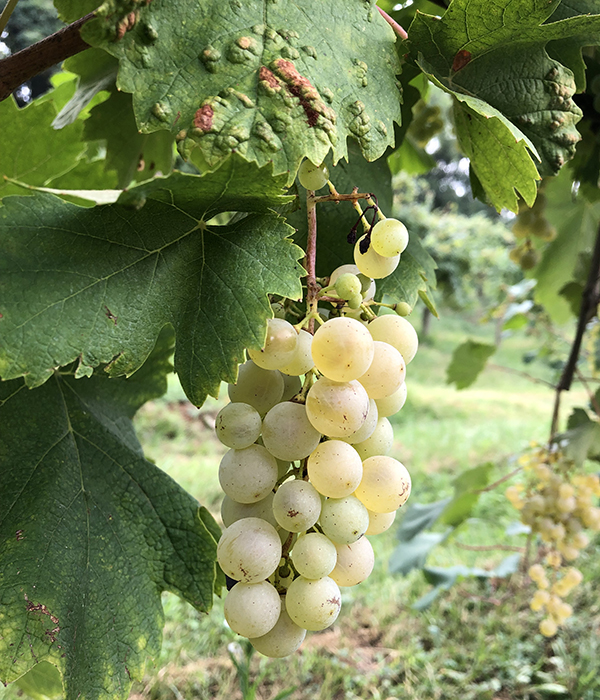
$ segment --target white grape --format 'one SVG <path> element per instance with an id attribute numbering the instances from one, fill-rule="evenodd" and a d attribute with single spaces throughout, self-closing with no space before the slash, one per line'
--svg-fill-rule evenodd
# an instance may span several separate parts
<path id="1" fill-rule="evenodd" d="M 372 336 L 362 323 L 347 317 L 337 317 L 329 320 L 317 329 L 312 341 L 311 352 L 316 368 L 329 379 L 340 382 L 345 382 L 357 379 L 367 371 L 373 359 L 374 348 Z"/>
<path id="2" fill-rule="evenodd" d="M 225 527 L 228 527 L 235 522 L 244 518 L 251 517 L 259 518 L 267 521 L 277 529 L 279 525 L 273 514 L 273 500 L 274 494 L 271 490 L 266 497 L 259 501 L 247 504 L 237 502 L 225 494 L 221 506 L 221 518 Z"/>
<path id="3" fill-rule="evenodd" d="M 309 457 L 307 463 L 308 474 L 310 481 L 319 493 L 329 497 L 341 498 L 352 494 L 362 479 L 362 461 L 360 456 L 352 446 L 340 440 L 329 440 L 319 444 Z"/>
<path id="4" fill-rule="evenodd" d="M 245 403 L 229 403 L 218 414 L 215 421 L 215 430 L 219 440 L 228 447 L 236 449 L 241 449 L 252 445 L 260 435 L 262 423 L 260 415 L 255 408 Z"/>
<path id="5" fill-rule="evenodd" d="M 303 187 L 308 190 L 318 190 L 326 185 L 329 177 L 328 169 L 324 164 L 316 165 L 306 158 L 301 164 L 298 173 L 298 180 Z"/>
<path id="6" fill-rule="evenodd" d="M 376 455 L 385 455 L 389 453 L 392 448 L 394 439 L 393 428 L 389 420 L 385 417 L 380 417 L 374 430 L 370 437 L 362 442 L 352 444 L 363 460 Z"/>
<path id="7" fill-rule="evenodd" d="M 367 327 L 374 340 L 378 340 L 386 342 L 395 347 L 400 353 L 407 365 L 411 362 L 417 352 L 418 346 L 418 336 L 412 324 L 406 319 L 395 314 L 387 314 L 379 316 L 369 323 Z"/>
<path id="8" fill-rule="evenodd" d="M 282 549 L 280 538 L 275 528 L 264 520 L 258 518 L 250 517 L 235 522 L 223 531 L 217 547 L 217 560 L 225 574 L 237 581 L 252 583 L 265 580 L 278 568 L 281 557 Z"/>
<path id="9" fill-rule="evenodd" d="M 369 516 L 369 526 L 365 534 L 368 535 L 376 535 L 381 534 L 389 529 L 393 523 L 398 510 L 387 513 L 378 513 L 368 510 Z"/>
<path id="10" fill-rule="evenodd" d="M 357 266 L 353 264 L 346 264 L 335 269 L 330 276 L 329 284 L 334 285 L 340 276 L 345 273 L 349 273 L 357 276 L 361 273 Z M 369 301 L 374 298 L 376 290 L 376 284 L 373 279 L 369 278 L 370 281 L 368 286 L 364 291 L 360 290 L 364 301 Z"/>
<path id="11" fill-rule="evenodd" d="M 239 366 L 237 383 L 228 385 L 228 394 L 231 401 L 246 403 L 253 406 L 262 417 L 276 404 L 281 400 L 284 388 L 284 381 L 280 372 L 275 370 L 266 370 L 255 365 L 251 360 Z"/>
<path id="12" fill-rule="evenodd" d="M 284 319 L 276 318 L 268 319 L 265 343 L 260 350 L 250 349 L 247 350 L 249 357 L 255 364 L 264 369 L 275 370 L 291 361 L 295 353 L 298 339 L 298 332 L 289 322 Z"/>
<path id="13" fill-rule="evenodd" d="M 371 244 L 364 254 L 360 252 L 360 246 L 366 235 L 365 233 L 356 243 L 354 249 L 354 260 L 361 273 L 368 277 L 375 279 L 380 279 L 388 276 L 395 270 L 399 263 L 400 255 L 396 255 L 389 257 L 382 256 L 375 251 Z"/>
<path id="14" fill-rule="evenodd" d="M 371 399 L 378 399 L 388 397 L 398 390 L 405 380 L 406 366 L 403 357 L 397 349 L 388 343 L 376 340 L 374 344 L 374 355 L 373 360 L 369 368 L 358 380 L 365 388 Z"/>
<path id="15" fill-rule="evenodd" d="M 281 399 L 282 402 L 291 400 L 295 396 L 301 391 L 302 387 L 302 382 L 299 376 L 288 375 L 282 372 L 281 375 L 283 379 L 284 383 L 284 390 Z"/>
<path id="16" fill-rule="evenodd" d="M 357 380 L 341 383 L 322 377 L 312 386 L 307 395 L 306 404 L 307 415 L 314 428 L 322 434 L 332 437 L 348 437 L 360 429 L 368 416 L 370 405 L 368 394 L 362 385 Z"/>
<path id="17" fill-rule="evenodd" d="M 281 610 L 281 603 L 279 594 L 272 584 L 266 581 L 262 581 L 255 583 L 236 583 L 226 596 L 224 603 L 224 616 L 231 629 L 235 632 L 245 637 L 259 637 L 270 631 L 278 621 Z"/>
<path id="18" fill-rule="evenodd" d="M 255 444 L 240 450 L 229 450 L 223 457 L 220 464 L 218 478 L 224 492 L 235 501 L 242 503 L 253 503 L 264 499 L 275 486 L 278 476 L 278 467 L 275 458 L 263 446 Z"/>
<path id="19" fill-rule="evenodd" d="M 313 580 L 300 576 L 294 580 L 288 589 L 286 596 L 286 609 L 290 617 L 298 626 L 308 630 L 315 631 L 325 629 L 335 622 L 341 609 L 341 595 L 338 585 L 329 577 Z"/>
<path id="20" fill-rule="evenodd" d="M 407 470 L 401 462 L 389 456 L 382 455 L 370 457 L 363 462 L 363 478 L 354 495 L 370 510 L 376 513 L 387 513 L 397 510 L 407 501 L 411 490 L 411 479 Z"/>
<path id="21" fill-rule="evenodd" d="M 397 391 L 388 397 L 376 400 L 379 417 L 387 417 L 395 414 L 404 406 L 407 396 L 407 387 L 405 381 Z"/>
<path id="22" fill-rule="evenodd" d="M 367 508 L 356 496 L 348 496 L 340 499 L 328 499 L 323 503 L 319 520 L 323 533 L 336 544 L 352 544 L 365 534 L 369 524 L 369 518 Z"/>
<path id="23" fill-rule="evenodd" d="M 323 577 L 329 575 L 336 565 L 337 555 L 336 547 L 333 542 L 323 534 L 312 532 L 298 538 L 291 552 L 291 557 L 294 565 L 299 574 L 309 579 L 318 579 Z"/>
<path id="24" fill-rule="evenodd" d="M 369 404 L 369 411 L 364 423 L 358 431 L 347 437 L 339 438 L 342 440 L 351 444 L 363 442 L 371 436 L 377 426 L 379 415 L 377 404 L 374 399 L 370 399 Z"/>
<path id="25" fill-rule="evenodd" d="M 350 545 L 336 545 L 337 557 L 336 566 L 329 575 L 338 585 L 347 587 L 356 585 L 367 579 L 373 570 L 375 558 L 372 546 L 367 537 L 363 537 Z"/>
<path id="26" fill-rule="evenodd" d="M 263 422 L 262 435 L 263 442 L 267 450 L 276 458 L 285 461 L 294 461 L 302 459 L 310 454 L 317 446 L 321 438 L 321 434 L 310 422 L 304 405 L 287 401 L 280 403 L 273 407 L 266 415 Z"/>
<path id="27" fill-rule="evenodd" d="M 387 257 L 394 256 L 402 253 L 408 245 L 409 237 L 408 232 L 405 225 L 397 219 L 387 218 L 377 222 L 373 228 L 371 234 L 371 246 L 379 255 Z"/>
<path id="28" fill-rule="evenodd" d="M 312 359 L 311 348 L 313 336 L 307 331 L 303 329 L 299 332 L 296 351 L 290 362 L 280 367 L 280 371 L 286 375 L 292 375 L 296 376 L 305 374 L 313 368 L 314 364 L 314 360 Z"/>
<path id="29" fill-rule="evenodd" d="M 299 533 L 306 530 L 314 525 L 318 520 L 321 510 L 321 498 L 313 485 L 308 482 L 300 480 L 286 481 L 278 488 L 273 500 L 273 513 L 280 526 L 289 532 Z"/>
<path id="30" fill-rule="evenodd" d="M 299 627 L 290 617 L 286 610 L 284 597 L 281 603 L 281 612 L 278 620 L 274 627 L 263 636 L 249 639 L 253 647 L 260 653 L 271 658 L 281 658 L 289 655 L 295 652 L 301 645 L 306 635 L 306 629 Z"/>

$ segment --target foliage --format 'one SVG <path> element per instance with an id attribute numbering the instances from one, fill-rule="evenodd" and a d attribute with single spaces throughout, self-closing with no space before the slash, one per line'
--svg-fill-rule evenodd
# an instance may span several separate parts
<path id="1" fill-rule="evenodd" d="M 66 698 L 126 698 L 133 681 L 142 678 L 146 658 L 159 653 L 163 618 L 160 591 L 172 590 L 200 610 L 207 610 L 221 582 L 213 560 L 218 527 L 206 510 L 143 456 L 130 421 L 142 403 L 164 391 L 174 345 L 174 367 L 189 398 L 198 405 L 235 376 L 245 347 L 261 348 L 271 295 L 301 299 L 302 257 L 308 229 L 294 177 L 302 159 L 329 160 L 332 180 L 341 192 L 373 191 L 384 211 L 392 209 L 391 169 L 423 166 L 427 159 L 417 127 L 428 100 L 427 78 L 451 96 L 458 142 L 469 160 L 473 193 L 496 208 L 518 209 L 518 194 L 531 206 L 540 176 L 557 170 L 573 155 L 581 117 L 585 145 L 595 133 L 595 103 L 577 107 L 573 93 L 586 89 L 581 47 L 597 42 L 600 17 L 557 0 L 520 3 L 454 0 L 442 18 L 416 13 L 403 45 L 370 0 L 330 0 L 307 9 L 290 2 L 191 2 L 187 0 L 107 0 L 82 32 L 93 47 L 66 62 L 50 93 L 18 111 L 11 98 L 2 104 L 0 212 L 0 384 L 2 423 L 0 466 L 4 478 L 0 501 L 0 680 L 14 681 L 39 662 L 49 661 L 61 670 Z M 590 251 L 597 214 L 595 166 L 578 155 L 573 163 L 588 176 L 578 191 L 577 237 L 566 234 L 575 219 L 567 209 L 569 172 L 555 180 L 565 212 L 556 241 L 547 245 L 537 270 L 538 298 L 557 317 L 571 311 L 580 269 Z M 421 222 L 425 247 L 415 234 L 395 275 L 379 287 L 377 298 L 414 305 L 419 298 L 435 312 L 435 252 L 463 237 L 458 218 L 443 234 L 426 212 Z M 345 240 L 357 217 L 349 203 L 319 205 L 319 275 L 352 258 Z M 468 227 L 478 253 L 454 257 L 455 278 L 463 271 L 465 299 L 495 295 L 496 282 L 484 281 L 487 221 L 481 218 Z M 459 480 L 455 498 L 440 515 L 453 528 L 463 520 L 477 491 Z M 55 0 L 60 17 L 69 22 L 96 8 L 96 3 Z M 430 578 L 441 589 L 465 571 L 442 572 L 431 567 Z M 434 13 L 439 7 L 425 1 L 414 5 Z M 495 249 L 504 235 L 494 231 Z"/>

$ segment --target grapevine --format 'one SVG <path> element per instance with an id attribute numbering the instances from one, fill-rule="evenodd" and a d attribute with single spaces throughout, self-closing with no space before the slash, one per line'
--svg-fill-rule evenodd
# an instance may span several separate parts
<path id="1" fill-rule="evenodd" d="M 216 434 L 229 449 L 221 461 L 218 478 L 225 493 L 221 511 L 225 529 L 218 544 L 217 560 L 228 577 L 230 590 L 225 601 L 225 616 L 230 627 L 266 656 L 279 657 L 290 655 L 300 646 L 307 632 L 325 629 L 334 623 L 341 609 L 341 586 L 354 586 L 366 579 L 374 567 L 373 547 L 365 536 L 386 532 L 410 494 L 411 478 L 405 466 L 390 455 L 394 436 L 388 417 L 399 411 L 406 399 L 406 365 L 415 355 L 419 340 L 410 322 L 374 300 L 375 280 L 386 276 L 395 269 L 408 242 L 406 227 L 398 220 L 385 218 L 370 195 L 366 197 L 375 219 L 369 224 L 356 198 L 353 202 L 366 231 L 354 245 L 355 264 L 340 266 L 326 280 L 314 281 L 314 257 L 307 256 L 308 279 L 305 313 L 296 311 L 287 300 L 274 300 L 263 348 L 247 350 L 248 361 L 241 366 L 237 382 L 229 386 L 229 402 L 216 417 Z M 298 174 L 310 202 L 315 190 L 328 184 L 327 170 L 305 161 Z"/>

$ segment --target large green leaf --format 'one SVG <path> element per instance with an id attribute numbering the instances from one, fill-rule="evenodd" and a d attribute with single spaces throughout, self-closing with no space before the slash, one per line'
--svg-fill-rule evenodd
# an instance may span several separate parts
<path id="1" fill-rule="evenodd" d="M 76 381 L 68 371 L 58 372 L 44 386 L 29 391 L 21 379 L 0 383 L 0 461 L 3 470 L 0 500 L 0 679 L 5 683 L 16 679 L 40 661 L 49 661 L 63 673 L 66 700 L 126 700 L 133 680 L 141 680 L 147 656 L 156 656 L 160 649 L 163 620 L 161 591 L 173 591 L 203 612 L 211 607 L 215 574 L 216 541 L 198 515 L 198 503 L 155 465 L 145 460 L 130 421 L 135 411 L 148 398 L 164 391 L 172 346 L 166 334 L 137 377 L 112 379 L 104 374 Z"/>
<path id="2" fill-rule="evenodd" d="M 304 155 L 320 164 L 329 150 L 333 150 L 335 162 L 347 155 L 346 139 L 351 135 L 359 140 L 362 151 L 369 160 L 377 159 L 393 141 L 393 123 L 400 120 L 400 93 L 395 79 L 401 68 L 395 49 L 393 31 L 382 18 L 371 0 L 334 0 L 310 5 L 310 12 L 303 3 L 242 0 L 155 0 L 139 9 L 136 24 L 117 41 L 105 37 L 104 19 L 92 20 L 81 33 L 90 44 L 100 46 L 120 59 L 118 88 L 132 94 L 138 126 L 145 133 L 165 129 L 178 136 L 186 153 L 196 141 L 208 166 L 213 167 L 233 151 L 260 165 L 273 162 L 275 173 L 295 173 Z"/>
<path id="3" fill-rule="evenodd" d="M 36 101 L 23 109 L 18 108 L 13 98 L 9 98 L 0 103 L 0 179 L 0 198 L 13 194 L 24 194 L 23 189 L 4 180 L 2 175 L 33 185 L 40 186 L 74 168 L 86 147 L 81 138 L 83 124 L 80 120 L 57 132 L 51 127 L 51 123 L 56 116 L 56 109 L 51 99 L 47 98 L 40 102 Z"/>
<path id="4" fill-rule="evenodd" d="M 488 359 L 496 350 L 496 346 L 494 345 L 468 340 L 455 348 L 452 357 L 451 361 L 447 369 L 447 384 L 455 383 L 457 389 L 463 389 L 472 385 L 483 370 Z"/>
<path id="5" fill-rule="evenodd" d="M 524 0 L 518 3 L 504 0 L 491 4 L 486 0 L 455 0 L 441 19 L 418 13 L 410 29 L 409 35 L 414 59 L 459 101 L 455 105 L 458 138 L 472 159 L 473 170 L 494 204 L 516 209 L 515 188 L 530 203 L 534 189 L 533 161 L 526 149 L 541 156 L 540 173 L 553 174 L 572 156 L 579 136 L 574 126 L 582 114 L 571 98 L 576 89 L 572 71 L 549 56 L 545 48 L 550 41 L 570 42 L 575 47 L 596 43 L 600 28 L 600 15 L 570 17 L 556 22 L 544 23 L 556 8 L 560 0 Z M 505 167 L 494 174 L 489 163 L 503 153 L 515 174 Z"/>
<path id="6" fill-rule="evenodd" d="M 233 381 L 245 347 L 260 347 L 264 341 L 266 319 L 271 315 L 268 292 L 299 299 L 302 251 L 285 238 L 292 230 L 268 208 L 289 201 L 281 193 L 282 178 L 273 179 L 266 170 L 232 158 L 216 172 L 202 177 L 175 173 L 168 178 L 159 178 L 125 192 L 118 203 L 85 209 L 43 193 L 28 198 L 10 197 L 0 209 L 0 373 L 6 380 L 24 375 L 28 386 L 38 386 L 52 376 L 53 370 L 80 358 L 79 374 L 86 374 L 101 363 L 108 363 L 111 375 L 132 374 L 146 359 L 162 326 L 170 322 L 177 332 L 175 366 L 189 399 L 200 406 L 208 392 L 216 396 L 221 380 Z M 259 212 L 227 226 L 206 224 L 216 213 L 233 210 Z"/>

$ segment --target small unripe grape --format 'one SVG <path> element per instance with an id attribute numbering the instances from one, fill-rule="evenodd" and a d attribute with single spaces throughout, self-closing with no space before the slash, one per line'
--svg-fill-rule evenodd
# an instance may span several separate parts
<path id="1" fill-rule="evenodd" d="M 357 295 L 361 295 L 361 283 L 357 276 L 347 272 L 340 275 L 337 279 L 334 285 L 336 291 L 339 297 L 345 300 L 348 300 Z"/>
<path id="2" fill-rule="evenodd" d="M 395 310 L 399 316 L 404 317 L 409 315 L 412 313 L 413 307 L 406 302 L 397 302 Z"/>
<path id="3" fill-rule="evenodd" d="M 405 225 L 397 219 L 387 218 L 376 223 L 371 233 L 371 244 L 376 252 L 380 255 L 385 257 L 389 257 L 397 255 L 403 252 L 408 244 L 409 236 Z"/>
<path id="4" fill-rule="evenodd" d="M 324 165 L 316 165 L 307 159 L 301 163 L 298 173 L 298 178 L 301 185 L 308 190 L 318 190 L 325 186 L 329 178 L 328 168 Z"/>

